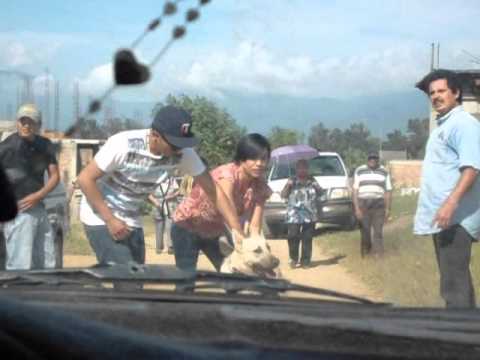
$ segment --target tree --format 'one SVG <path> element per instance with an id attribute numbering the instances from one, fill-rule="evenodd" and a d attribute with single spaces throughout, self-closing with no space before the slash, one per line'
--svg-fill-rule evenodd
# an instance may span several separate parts
<path id="1" fill-rule="evenodd" d="M 121 119 L 123 118 L 112 118 L 106 120 L 102 127 L 103 131 L 109 136 L 117 133 L 123 131 L 135 129 L 141 129 L 145 127 L 142 124 L 134 120 L 127 118 Z"/>
<path id="2" fill-rule="evenodd" d="M 143 125 L 133 120 L 127 118 L 123 119 L 119 118 L 108 119 L 104 124 L 99 124 L 96 119 L 89 119 L 81 118 L 76 124 L 66 131 L 67 135 L 82 139 L 105 139 L 121 131 L 144 128 Z"/>
<path id="3" fill-rule="evenodd" d="M 270 131 L 268 135 L 268 139 L 271 145 L 272 149 L 282 146 L 289 145 L 295 145 L 303 142 L 304 135 L 301 133 L 295 130 L 283 128 L 276 126 L 274 126 Z"/>
<path id="4" fill-rule="evenodd" d="M 428 139 L 429 133 L 429 118 L 420 119 L 417 118 L 413 119 L 408 119 L 408 126 L 407 135 L 408 139 L 407 150 L 407 154 L 410 159 L 423 159 L 425 153 L 425 149 L 426 143 Z"/>
<path id="5" fill-rule="evenodd" d="M 162 107 L 166 105 L 174 105 L 187 111 L 191 114 L 193 122 L 193 131 L 200 140 L 198 151 L 201 156 L 205 158 L 210 168 L 231 161 L 238 141 L 246 132 L 245 128 L 240 127 L 228 112 L 220 108 L 213 102 L 204 97 L 191 97 L 184 95 L 177 97 L 172 95 L 168 95 L 164 103 L 159 103 L 154 106 L 153 111 L 153 116 Z"/>
<path id="6" fill-rule="evenodd" d="M 387 150 L 395 151 L 399 151 L 406 150 L 408 146 L 408 140 L 407 136 L 403 134 L 400 130 L 397 129 L 392 132 L 387 134 L 387 141 L 383 142 L 382 145 L 382 149 Z"/>
<path id="7" fill-rule="evenodd" d="M 331 130 L 325 127 L 321 122 L 311 128 L 309 137 L 308 138 L 308 144 L 313 147 L 321 151 L 332 151 L 333 146 L 332 145 Z"/>
<path id="8" fill-rule="evenodd" d="M 322 151 L 331 151 L 339 153 L 350 170 L 364 163 L 367 157 L 369 151 L 379 148 L 380 140 L 372 136 L 370 132 L 363 123 L 352 123 L 348 129 L 342 130 L 337 128 L 331 129 L 327 129 L 321 122 L 311 129 L 309 140 L 310 145 Z"/>
<path id="9" fill-rule="evenodd" d="M 99 125 L 95 119 L 88 119 L 82 118 L 75 124 L 75 128 L 68 129 L 73 133 L 76 138 L 85 139 L 105 139 L 108 137 L 101 125 Z"/>

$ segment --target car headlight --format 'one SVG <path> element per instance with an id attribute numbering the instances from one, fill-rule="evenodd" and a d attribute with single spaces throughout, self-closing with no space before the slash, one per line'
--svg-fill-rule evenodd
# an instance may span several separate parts
<path id="1" fill-rule="evenodd" d="M 346 199 L 350 198 L 350 192 L 348 188 L 335 188 L 331 190 L 330 195 L 330 199 Z"/>
<path id="2" fill-rule="evenodd" d="M 270 202 L 284 202 L 284 200 L 281 196 L 279 192 L 273 192 L 269 199 L 267 200 Z"/>

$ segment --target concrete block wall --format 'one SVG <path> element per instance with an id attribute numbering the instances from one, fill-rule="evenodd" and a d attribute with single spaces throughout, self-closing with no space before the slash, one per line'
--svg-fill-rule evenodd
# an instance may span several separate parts
<path id="1" fill-rule="evenodd" d="M 388 168 L 389 168 L 392 180 L 392 185 L 394 189 L 405 188 L 419 188 L 421 182 L 422 160 L 396 160 L 388 162 Z"/>

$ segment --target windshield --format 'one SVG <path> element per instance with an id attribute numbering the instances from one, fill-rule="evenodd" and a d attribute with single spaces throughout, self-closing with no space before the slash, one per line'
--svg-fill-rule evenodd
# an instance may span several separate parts
<path id="1" fill-rule="evenodd" d="M 346 175 L 339 158 L 336 156 L 321 156 L 309 160 L 309 174 L 313 176 L 344 176 Z M 271 180 L 275 180 L 288 178 L 295 175 L 295 163 L 275 163 L 271 171 Z"/>
<path id="2" fill-rule="evenodd" d="M 263 278 L 281 278 L 300 284 L 337 291 L 401 307 L 473 307 L 480 285 L 480 248 L 475 244 L 480 231 L 480 203 L 476 171 L 480 168 L 480 138 L 474 119 L 480 118 L 480 57 L 479 6 L 473 1 L 438 3 L 431 1 L 252 1 L 172 1 L 170 10 L 165 12 L 162 1 L 120 2 L 110 1 L 36 2 L 6 1 L 0 16 L 0 163 L 12 183 L 19 211 L 16 219 L 3 223 L 4 269 L 74 268 L 114 262 L 177 266 L 186 271 L 243 272 Z M 269 161 L 269 154 L 282 146 L 291 162 Z M 254 259 L 232 258 L 241 248 Z M 467 187 L 455 192 L 462 175 Z M 440 69 L 450 70 L 425 78 L 432 71 Z M 285 296 L 306 296 L 292 292 Z"/>

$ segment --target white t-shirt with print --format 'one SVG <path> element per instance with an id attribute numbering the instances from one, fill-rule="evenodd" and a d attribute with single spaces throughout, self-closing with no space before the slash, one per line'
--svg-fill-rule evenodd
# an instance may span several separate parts
<path id="1" fill-rule="evenodd" d="M 97 181 L 97 185 L 107 205 L 111 210 L 114 216 L 124 221 L 130 227 L 142 227 L 142 221 L 140 211 L 140 207 L 150 194 L 177 169 L 182 174 L 197 176 L 205 171 L 205 166 L 193 148 L 183 148 L 181 156 L 169 157 L 154 155 L 149 151 L 148 140 L 149 129 L 143 129 L 121 132 L 109 138 L 96 155 L 94 159 L 97 165 L 105 174 Z M 84 195 L 81 200 L 80 213 L 80 221 L 87 225 L 104 225 L 105 223 L 89 204 Z"/>

